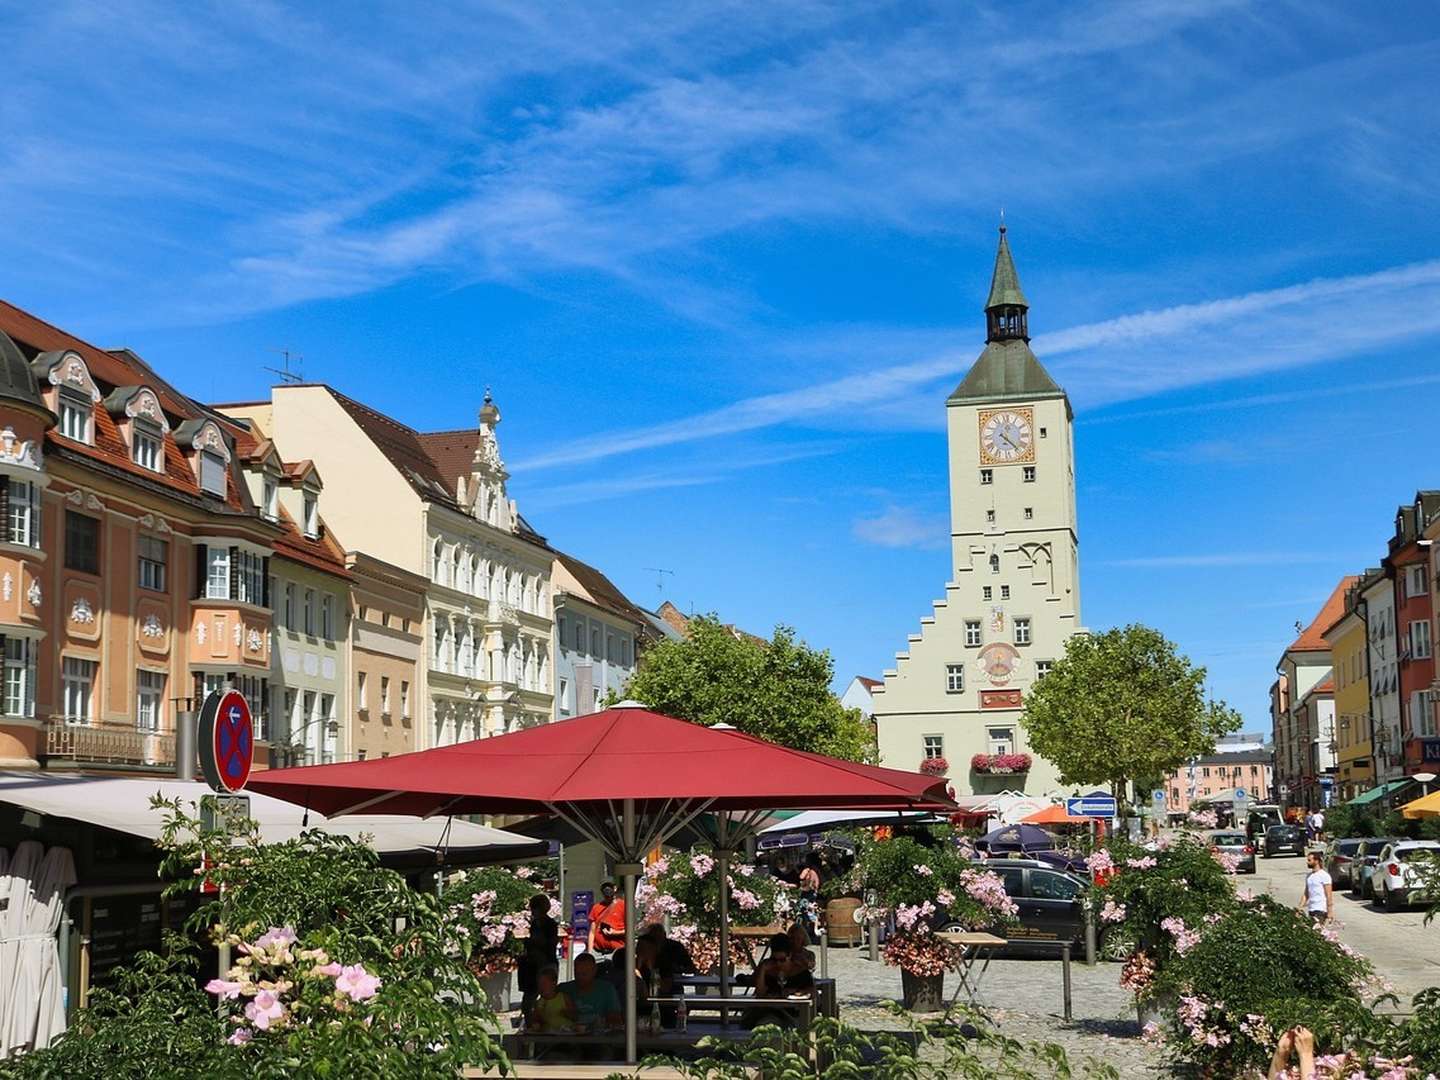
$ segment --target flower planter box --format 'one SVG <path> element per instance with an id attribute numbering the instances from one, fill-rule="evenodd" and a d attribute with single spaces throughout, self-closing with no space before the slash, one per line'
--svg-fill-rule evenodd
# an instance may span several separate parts
<path id="1" fill-rule="evenodd" d="M 972 757 L 971 764 L 972 771 L 981 774 L 1002 775 L 1022 774 L 1028 772 L 1032 765 L 1031 755 L 1026 754 L 977 754 Z"/>
<path id="2" fill-rule="evenodd" d="M 932 975 L 918 975 L 902 968 L 902 1002 L 905 1008 L 917 1013 L 931 1013 L 945 1011 L 944 991 L 944 974 Z"/>

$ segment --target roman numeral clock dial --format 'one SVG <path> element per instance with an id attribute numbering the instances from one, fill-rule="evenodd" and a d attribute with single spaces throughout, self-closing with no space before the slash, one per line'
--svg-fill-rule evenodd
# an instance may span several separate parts
<path id="1" fill-rule="evenodd" d="M 1002 464 L 1029 463 L 1035 460 L 1033 413 L 1030 409 L 1015 408 L 983 411 L 979 414 L 981 460 L 983 464 Z"/>

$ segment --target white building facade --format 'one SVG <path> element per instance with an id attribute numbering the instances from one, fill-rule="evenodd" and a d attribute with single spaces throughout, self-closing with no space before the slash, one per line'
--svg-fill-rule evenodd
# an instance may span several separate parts
<path id="1" fill-rule="evenodd" d="M 1373 728 L 1372 746 L 1377 784 L 1405 776 L 1403 735 L 1401 728 L 1399 669 L 1394 583 L 1393 577 L 1383 571 L 1364 580 L 1361 595 L 1366 629 L 1371 720 Z"/>
<path id="2" fill-rule="evenodd" d="M 608 696 L 620 697 L 635 668 L 645 636 L 653 634 L 643 612 L 635 606 L 600 571 L 566 554 L 557 552 L 552 569 L 554 604 L 554 654 L 556 662 L 554 690 L 554 718 L 565 719 L 598 711 Z"/>
<path id="3" fill-rule="evenodd" d="M 1058 788 L 1058 770 L 1029 750 L 1020 720 L 1026 693 L 1063 652 L 1065 640 L 1081 628 L 1072 410 L 1067 396 L 1029 350 L 1028 312 L 1003 227 L 987 305 L 987 346 L 947 403 L 952 536 L 952 579 L 879 687 L 872 691 L 882 765 L 914 770 L 927 758 L 944 758 L 957 794 L 989 793 L 1021 788 L 1033 794 Z M 1015 766 L 1021 754 L 1031 757 L 1028 769 Z"/>

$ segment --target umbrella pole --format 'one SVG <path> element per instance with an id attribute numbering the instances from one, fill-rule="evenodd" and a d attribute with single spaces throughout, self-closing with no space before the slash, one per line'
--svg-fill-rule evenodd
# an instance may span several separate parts
<path id="1" fill-rule="evenodd" d="M 728 995 L 729 989 L 730 950 L 729 903 L 730 898 L 729 877 L 730 838 L 728 813 L 722 812 L 717 817 L 717 836 L 719 840 L 715 854 L 719 876 L 720 918 L 719 945 L 719 992 L 722 999 Z M 722 1013 L 722 1024 L 729 1014 Z"/>
<path id="2" fill-rule="evenodd" d="M 636 934 L 635 915 L 636 873 L 638 857 L 635 851 L 636 837 L 635 804 L 634 799 L 625 799 L 623 805 L 622 828 L 626 862 L 617 868 L 622 874 L 625 909 L 625 929 L 624 934 L 627 971 L 624 972 L 625 1008 L 626 1064 L 637 1064 L 638 1056 L 637 1036 L 638 1026 L 636 990 L 634 973 L 636 966 Z"/>

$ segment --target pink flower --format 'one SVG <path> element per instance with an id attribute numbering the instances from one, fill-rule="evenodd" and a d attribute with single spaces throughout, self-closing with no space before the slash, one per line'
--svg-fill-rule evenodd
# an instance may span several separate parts
<path id="1" fill-rule="evenodd" d="M 1126 860 L 1126 866 L 1133 869 L 1143 869 L 1152 868 L 1157 865 L 1157 859 L 1151 855 L 1139 858 L 1131 858 Z"/>
<path id="2" fill-rule="evenodd" d="M 1114 861 L 1107 849 L 1100 849 L 1091 854 L 1086 863 L 1092 872 L 1097 874 L 1107 872 L 1114 869 Z"/>
<path id="3" fill-rule="evenodd" d="M 937 897 L 938 902 L 944 907 L 948 907 L 954 904 L 956 898 L 953 892 L 945 888 L 941 888 L 938 892 Z"/>
<path id="4" fill-rule="evenodd" d="M 535 871 L 529 867 L 523 866 L 516 869 L 514 872 L 515 877 L 521 880 L 526 880 L 534 876 Z"/>
<path id="5" fill-rule="evenodd" d="M 331 962 L 324 965 L 315 967 L 311 973 L 316 976 L 324 976 L 334 978 L 338 977 L 342 973 L 343 969 L 341 965 L 337 962 Z"/>
<path id="6" fill-rule="evenodd" d="M 932 868 L 924 864 L 916 864 L 911 868 L 918 874 L 925 877 L 933 876 L 933 872 Z"/>
<path id="7" fill-rule="evenodd" d="M 698 853 L 691 856 L 689 861 L 693 871 L 698 877 L 703 877 L 709 874 L 714 867 L 715 863 L 713 858 L 702 853 Z"/>
<path id="8" fill-rule="evenodd" d="M 239 998 L 243 983 L 216 978 L 209 981 L 204 988 L 207 992 L 218 995 L 221 1000 L 226 1000 Z"/>
<path id="9" fill-rule="evenodd" d="M 1116 904 L 1113 899 L 1106 899 L 1100 914 L 1101 921 L 1107 923 L 1116 923 L 1121 922 L 1126 918 L 1127 912 L 1126 906 L 1122 904 Z"/>
<path id="10" fill-rule="evenodd" d="M 382 981 L 377 977 L 369 974 L 362 965 L 346 965 L 336 980 L 336 988 L 339 993 L 348 996 L 355 1001 L 363 1001 L 374 997 Z"/>
<path id="11" fill-rule="evenodd" d="M 266 933 L 256 940 L 255 946 L 261 949 L 268 949 L 278 946 L 287 946 L 296 942 L 297 938 L 292 928 L 288 927 L 281 928 L 271 927 Z"/>
<path id="12" fill-rule="evenodd" d="M 269 990 L 261 990 L 245 1008 L 245 1016 L 259 1030 L 267 1030 L 275 1023 L 283 1020 L 286 1014 L 284 1006 L 274 992 Z"/>
<path id="13" fill-rule="evenodd" d="M 252 1041 L 253 1037 L 252 1031 L 247 1028 L 239 1028 L 230 1035 L 226 1041 L 231 1045 L 244 1045 Z"/>

